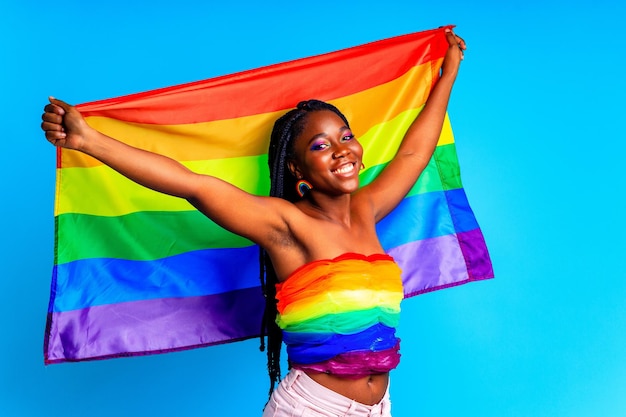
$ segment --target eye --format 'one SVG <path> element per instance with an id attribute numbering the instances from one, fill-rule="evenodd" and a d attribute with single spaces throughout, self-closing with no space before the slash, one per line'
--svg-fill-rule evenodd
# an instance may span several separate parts
<path id="1" fill-rule="evenodd" d="M 322 141 L 318 142 L 314 142 L 311 146 L 311 150 L 314 151 L 323 150 L 328 148 L 329 146 L 330 145 L 326 142 Z"/>
<path id="2" fill-rule="evenodd" d="M 355 138 L 354 134 L 350 133 L 346 134 L 341 138 L 342 143 L 343 142 L 345 142 L 353 140 Z"/>

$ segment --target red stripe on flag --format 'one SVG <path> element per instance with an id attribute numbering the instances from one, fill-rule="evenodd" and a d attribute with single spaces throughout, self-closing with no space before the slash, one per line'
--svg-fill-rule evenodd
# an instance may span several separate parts
<path id="1" fill-rule="evenodd" d="M 436 36 L 443 28 L 400 36 L 325 54 L 196 82 L 79 105 L 79 109 L 84 116 L 103 116 L 131 122 L 153 124 L 187 124 L 234 118 L 282 110 L 293 107 L 302 99 L 316 98 L 327 101 L 348 95 L 391 81 L 415 66 L 443 57 L 448 47 L 445 36 Z M 415 50 L 423 50 L 416 59 Z"/>

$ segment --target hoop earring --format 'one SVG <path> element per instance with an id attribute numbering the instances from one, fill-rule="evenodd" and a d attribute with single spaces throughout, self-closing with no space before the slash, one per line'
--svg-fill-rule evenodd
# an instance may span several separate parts
<path id="1" fill-rule="evenodd" d="M 298 194 L 300 197 L 304 197 L 305 193 L 306 193 L 312 189 L 312 185 L 307 181 L 303 179 L 301 179 L 297 181 L 296 186 L 296 190 Z"/>

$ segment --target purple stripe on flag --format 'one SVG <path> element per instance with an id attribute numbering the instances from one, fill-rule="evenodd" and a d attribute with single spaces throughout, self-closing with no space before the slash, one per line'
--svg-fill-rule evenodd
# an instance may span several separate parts
<path id="1" fill-rule="evenodd" d="M 405 298 L 440 289 L 462 284 L 471 281 L 492 278 L 493 274 L 490 262 L 482 263 L 470 260 L 464 260 L 464 254 L 459 245 L 459 239 L 455 234 L 438 237 L 409 243 L 392 249 L 388 252 L 396 261 L 402 269 Z M 475 256 L 481 253 L 480 246 L 482 235 L 478 230 L 462 233 L 463 239 L 467 241 L 468 255 Z M 465 268 L 467 262 L 468 267 L 477 266 L 469 273 Z M 486 252 L 486 248 L 482 239 L 482 250 Z"/>
<path id="2" fill-rule="evenodd" d="M 52 363 L 90 359 L 102 359 L 107 357 L 140 355 L 157 351 L 164 352 L 214 345 L 257 336 L 260 332 L 264 300 L 259 286 L 216 295 L 178 298 L 166 298 L 104 305 L 64 312 L 47 314 L 50 334 L 45 349 L 45 363 Z"/>
<path id="3" fill-rule="evenodd" d="M 459 233 L 457 235 L 461 249 L 464 255 L 469 275 L 470 281 L 495 277 L 494 276 L 493 268 L 483 235 L 480 229 Z"/>

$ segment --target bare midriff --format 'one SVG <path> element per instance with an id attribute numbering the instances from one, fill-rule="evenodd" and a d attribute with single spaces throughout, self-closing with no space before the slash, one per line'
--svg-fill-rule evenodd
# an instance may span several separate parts
<path id="1" fill-rule="evenodd" d="M 379 403 L 383 398 L 386 392 L 389 380 L 389 374 L 387 373 L 370 375 L 355 379 L 346 378 L 324 373 L 319 373 L 307 372 L 308 376 L 321 385 L 350 399 L 366 405 L 373 405 Z"/>

